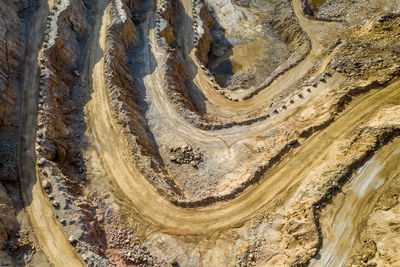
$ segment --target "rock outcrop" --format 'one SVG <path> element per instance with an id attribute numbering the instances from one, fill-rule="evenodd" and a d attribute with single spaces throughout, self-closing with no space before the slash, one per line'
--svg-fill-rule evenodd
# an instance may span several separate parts
<path id="1" fill-rule="evenodd" d="M 164 194 L 169 197 L 176 195 L 179 191 L 173 180 L 169 178 L 165 170 L 160 157 L 158 154 L 156 145 L 149 135 L 144 116 L 144 111 L 140 105 L 140 88 L 133 76 L 130 68 L 136 66 L 130 66 L 128 61 L 129 51 L 140 45 L 139 40 L 138 31 L 130 16 L 130 12 L 127 5 L 122 1 L 117 1 L 110 9 L 111 22 L 107 30 L 105 61 L 106 85 L 109 92 L 110 100 L 113 106 L 113 116 L 122 128 L 125 137 L 131 149 L 131 156 L 135 159 L 135 163 L 144 173 L 149 182 L 159 189 L 161 194 Z"/>
<path id="2" fill-rule="evenodd" d="M 305 266 L 329 246 L 336 252 L 343 247 L 343 235 L 336 244 L 327 237 L 329 216 L 337 214 L 338 199 L 346 199 L 347 188 L 358 185 L 359 174 L 381 155 L 387 160 L 386 144 L 400 142 L 399 106 L 400 100 L 400 21 L 398 0 L 354 0 L 350 1 L 314 0 L 196 0 L 192 1 L 166 0 L 56 0 L 18 1 L 0 0 L 0 266 L 27 265 L 39 266 L 49 265 L 126 266 Z M 373 198 L 368 198 L 365 224 L 359 227 L 360 239 L 355 241 L 346 263 L 368 265 L 397 263 L 396 249 L 398 236 L 398 174 L 392 176 L 398 155 L 396 150 L 386 163 L 379 166 L 390 173 L 376 192 Z"/>
<path id="3" fill-rule="evenodd" d="M 0 102 L 0 249 L 2 254 L 0 257 L 0 264 L 2 265 L 8 262 L 14 264 L 5 251 L 3 251 L 8 241 L 9 235 L 14 231 L 17 226 L 17 220 L 14 208 L 8 194 L 19 194 L 19 192 L 10 192 L 4 186 L 10 185 L 14 186 L 18 184 L 17 159 L 17 147 L 19 126 L 20 90 L 21 66 L 25 51 L 25 41 L 22 36 L 23 32 L 23 22 L 18 15 L 18 10 L 23 3 L 18 1 L 9 1 L 5 0 L 0 2 Z"/>
<path id="4" fill-rule="evenodd" d="M 346 76 L 354 79 L 375 80 L 381 84 L 389 81 L 398 75 L 400 67 L 400 48 L 399 44 L 400 36 L 400 14 L 388 14 L 373 18 L 358 31 L 354 30 L 351 35 L 347 34 L 340 44 L 335 49 L 331 64 L 331 68 Z"/>
<path id="5" fill-rule="evenodd" d="M 85 127 L 82 110 L 84 103 L 82 94 L 79 90 L 79 80 L 83 65 L 85 46 L 91 31 L 91 26 L 88 7 L 89 3 L 78 0 L 72 0 L 67 2 L 54 3 L 51 7 L 52 11 L 47 19 L 45 40 L 40 55 L 40 81 L 38 127 L 36 142 L 36 149 L 37 165 L 39 169 L 38 177 L 42 183 L 43 188 L 66 235 L 74 237 L 73 245 L 85 250 L 89 256 L 84 260 L 90 265 L 105 266 L 108 261 L 103 259 L 100 252 L 104 241 L 101 235 L 102 229 L 98 224 L 92 202 L 83 196 L 83 186 L 86 181 L 86 169 L 80 145 L 80 139 Z"/>
<path id="6" fill-rule="evenodd" d="M 166 32 L 166 27 L 173 27 L 177 20 L 178 12 L 182 12 L 182 7 L 179 7 L 170 1 L 166 0 L 158 7 L 156 15 L 156 36 L 159 49 L 166 55 L 159 64 L 160 66 L 160 76 L 163 79 L 162 86 L 168 100 L 172 105 L 175 111 L 185 117 L 185 119 L 200 127 L 204 124 L 203 120 L 199 114 L 195 106 L 191 100 L 188 93 L 189 75 L 178 54 L 178 49 L 175 42 L 171 43 L 171 39 L 176 40 L 179 32 L 175 33 L 173 37 L 167 37 L 167 39 L 162 36 L 162 30 Z"/>

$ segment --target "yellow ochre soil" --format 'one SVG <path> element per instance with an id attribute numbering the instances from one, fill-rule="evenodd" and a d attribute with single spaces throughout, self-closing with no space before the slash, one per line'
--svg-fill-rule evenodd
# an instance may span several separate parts
<path id="1" fill-rule="evenodd" d="M 400 3 L 396 0 L 281 0 L 267 1 L 245 0 L 100 0 L 96 1 L 76 0 L 0 0 L 0 266 L 368 266 L 400 266 L 400 168 Z"/>

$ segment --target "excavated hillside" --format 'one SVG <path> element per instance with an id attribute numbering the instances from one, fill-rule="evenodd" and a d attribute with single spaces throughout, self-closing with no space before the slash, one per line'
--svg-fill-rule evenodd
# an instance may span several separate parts
<path id="1" fill-rule="evenodd" d="M 400 266 L 400 27 L 400 2 L 396 0 L 49 0 L 0 0 L 0 266 L 342 266 Z"/>

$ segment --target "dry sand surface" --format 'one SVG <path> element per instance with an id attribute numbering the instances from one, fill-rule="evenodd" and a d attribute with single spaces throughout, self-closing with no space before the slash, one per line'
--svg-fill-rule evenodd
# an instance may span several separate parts
<path id="1" fill-rule="evenodd" d="M 0 178 L 0 266 L 384 266 L 400 264 L 399 204 L 400 174 L 398 163 L 400 159 L 400 5 L 397 1 L 354 0 L 346 1 L 277 0 L 273 1 L 239 0 L 114 0 L 110 1 L 62 0 L 12 1 L 0 0 L 0 61 L 6 68 L 0 68 L 0 171 L 4 173 Z"/>

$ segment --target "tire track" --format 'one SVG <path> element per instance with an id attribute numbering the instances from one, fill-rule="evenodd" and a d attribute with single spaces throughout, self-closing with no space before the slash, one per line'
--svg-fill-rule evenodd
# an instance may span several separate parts
<path id="1" fill-rule="evenodd" d="M 20 135 L 21 137 L 19 145 L 19 160 L 18 165 L 22 194 L 25 205 L 25 209 L 29 216 L 32 226 L 41 248 L 50 263 L 56 266 L 69 266 L 74 267 L 83 266 L 82 262 L 74 249 L 67 240 L 60 227 L 59 223 L 56 219 L 47 197 L 43 191 L 37 175 L 35 152 L 36 120 L 37 118 L 37 99 L 39 88 L 39 74 L 38 55 L 43 38 L 42 31 L 45 27 L 46 19 L 49 13 L 50 1 L 41 0 L 40 7 L 34 15 L 32 26 L 30 30 L 28 40 L 29 40 L 25 68 L 23 84 L 22 124 Z"/>
<path id="2" fill-rule="evenodd" d="M 104 81 L 103 68 L 104 63 L 102 58 L 93 68 L 93 93 L 91 102 L 89 106 L 89 127 L 93 129 L 97 138 L 93 140 L 101 146 L 99 153 L 102 161 L 107 171 L 116 182 L 129 201 L 132 207 L 150 221 L 166 232 L 178 232 L 184 234 L 204 234 L 208 232 L 231 227 L 244 221 L 258 211 L 266 209 L 278 200 L 284 200 L 287 196 L 287 189 L 300 183 L 312 172 L 314 167 L 322 163 L 334 146 L 334 142 L 353 130 L 357 122 L 363 119 L 380 105 L 388 102 L 400 95 L 399 82 L 378 91 L 373 91 L 360 97 L 349 106 L 339 119 L 324 130 L 312 137 L 301 147 L 291 153 L 275 168 L 263 177 L 260 184 L 252 186 L 235 199 L 199 208 L 183 208 L 175 206 L 160 196 L 135 167 L 128 158 L 129 152 L 126 144 L 117 124 L 112 119 L 107 98 L 107 92 Z M 106 12 L 103 18 L 103 23 L 99 38 L 100 47 L 104 48 L 107 22 L 109 18 Z M 171 125 L 178 129 L 183 126 L 177 121 L 171 121 Z M 160 114 L 170 115 L 170 110 L 160 110 Z M 198 132 L 187 132 L 188 135 L 195 134 L 199 136 Z M 91 53 L 101 53 L 101 51 L 91 51 Z M 163 105 L 156 108 L 166 107 Z"/>

